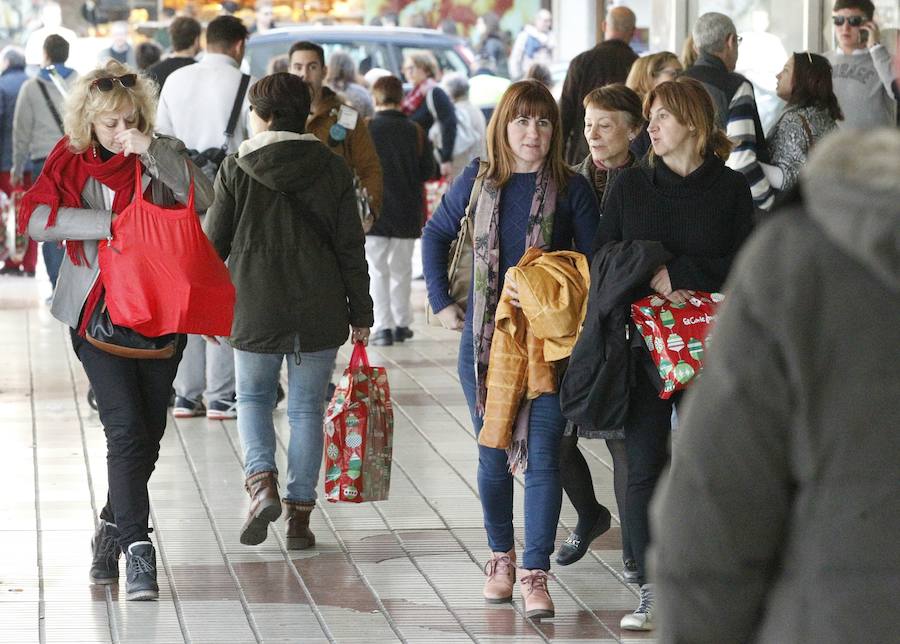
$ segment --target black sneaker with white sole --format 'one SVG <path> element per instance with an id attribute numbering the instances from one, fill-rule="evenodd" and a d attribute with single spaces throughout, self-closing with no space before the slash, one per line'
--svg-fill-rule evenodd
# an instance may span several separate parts
<path id="1" fill-rule="evenodd" d="M 91 542 L 92 550 L 92 563 L 90 571 L 90 579 L 93 584 L 107 585 L 117 583 L 119 578 L 119 570 L 118 561 L 121 551 L 118 542 L 119 532 L 116 525 L 101 519 Z"/>
<path id="2" fill-rule="evenodd" d="M 153 600 L 158 599 L 159 593 L 157 581 L 157 575 L 155 551 L 151 542 L 147 541 L 133 542 L 126 551 L 126 599 L 130 601 Z"/>

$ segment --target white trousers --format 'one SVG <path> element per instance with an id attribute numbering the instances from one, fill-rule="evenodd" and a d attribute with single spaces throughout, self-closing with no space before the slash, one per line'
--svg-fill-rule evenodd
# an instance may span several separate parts
<path id="1" fill-rule="evenodd" d="M 415 240 L 367 235 L 365 248 L 370 277 L 370 292 L 374 306 L 375 332 L 398 327 L 409 327 L 413 320 L 410 299 L 412 272 L 412 256 Z"/>

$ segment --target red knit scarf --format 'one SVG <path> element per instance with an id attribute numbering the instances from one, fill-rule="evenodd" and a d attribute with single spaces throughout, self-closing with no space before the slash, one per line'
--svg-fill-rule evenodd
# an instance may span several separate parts
<path id="1" fill-rule="evenodd" d="M 51 151 L 37 180 L 21 199 L 20 207 L 19 232 L 23 234 L 27 231 L 28 221 L 37 205 L 46 205 L 50 207 L 46 228 L 56 226 L 59 207 L 83 208 L 81 194 L 88 179 L 92 177 L 115 192 L 112 211 L 118 213 L 125 209 L 132 200 L 135 182 L 134 174 L 136 167 L 135 159 L 119 153 L 104 162 L 93 148 L 79 154 L 72 153 L 68 147 L 68 137 L 63 137 Z M 67 254 L 74 265 L 88 264 L 81 240 L 66 240 Z"/>
<path id="2" fill-rule="evenodd" d="M 425 99 L 428 93 L 434 87 L 438 85 L 433 79 L 428 78 L 413 89 L 401 102 L 401 110 L 408 116 L 415 112 Z"/>

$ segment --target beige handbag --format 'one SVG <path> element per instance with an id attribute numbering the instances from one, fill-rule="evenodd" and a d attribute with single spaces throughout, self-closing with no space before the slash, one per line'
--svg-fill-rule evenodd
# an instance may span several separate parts
<path id="1" fill-rule="evenodd" d="M 461 220 L 459 232 L 456 239 L 450 245 L 448 257 L 448 273 L 449 295 L 465 314 L 474 266 L 473 245 L 474 223 L 474 209 L 484 182 L 483 174 L 487 164 L 482 162 L 475 180 L 465 212 Z M 428 325 L 443 328 L 441 321 L 431 309 L 430 304 L 426 304 L 426 321 Z"/>

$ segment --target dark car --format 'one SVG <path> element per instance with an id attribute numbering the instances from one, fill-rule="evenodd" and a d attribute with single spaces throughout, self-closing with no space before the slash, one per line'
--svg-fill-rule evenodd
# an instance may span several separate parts
<path id="1" fill-rule="evenodd" d="M 245 57 L 245 68 L 249 66 L 249 73 L 257 78 L 265 75 L 269 61 L 278 56 L 287 54 L 290 47 L 294 42 L 306 40 L 320 44 L 325 50 L 326 62 L 334 51 L 342 51 L 350 55 L 356 63 L 360 74 L 364 74 L 372 68 L 384 68 L 402 80 L 401 66 L 405 53 L 410 50 L 429 50 L 434 54 L 442 70 L 460 72 L 471 75 L 474 58 L 465 40 L 433 30 L 355 26 L 335 26 L 298 25 L 278 28 L 251 37 L 247 45 Z"/>

